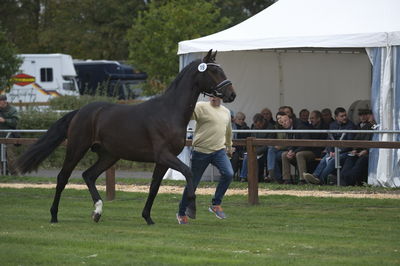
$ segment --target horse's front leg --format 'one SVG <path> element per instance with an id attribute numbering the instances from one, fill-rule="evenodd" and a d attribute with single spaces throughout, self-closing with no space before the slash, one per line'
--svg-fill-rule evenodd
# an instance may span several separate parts
<path id="1" fill-rule="evenodd" d="M 195 219 L 196 215 L 196 208 L 195 197 L 196 199 L 195 193 L 193 177 L 192 172 L 188 166 L 171 153 L 165 154 L 166 153 L 161 155 L 160 153 L 158 164 L 161 164 L 167 167 L 167 168 L 171 168 L 182 173 L 185 177 L 187 184 L 186 188 L 188 204 L 186 211 L 190 218 Z"/>
<path id="2" fill-rule="evenodd" d="M 156 164 L 153 174 L 149 194 L 144 208 L 142 212 L 142 216 L 146 221 L 148 225 L 150 225 L 154 224 L 153 220 L 151 218 L 150 214 L 153 203 L 155 198 L 158 193 L 159 188 L 164 175 L 168 169 L 168 167 L 158 164 Z"/>

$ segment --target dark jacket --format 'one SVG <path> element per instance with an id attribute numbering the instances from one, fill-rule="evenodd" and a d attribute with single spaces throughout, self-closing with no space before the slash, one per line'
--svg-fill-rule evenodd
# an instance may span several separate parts
<path id="1" fill-rule="evenodd" d="M 288 139 L 312 139 L 311 134 L 312 133 L 288 133 L 287 136 Z M 295 130 L 308 130 L 311 129 L 307 126 L 301 121 L 297 119 L 294 119 L 293 122 L 292 129 Z M 297 153 L 298 152 L 308 150 L 312 151 L 314 150 L 310 147 L 296 146 L 291 146 L 287 148 L 290 152 L 291 149 L 292 151 Z"/>
<path id="2" fill-rule="evenodd" d="M 336 121 L 332 122 L 330 125 L 329 129 L 332 130 L 356 130 L 357 128 L 355 124 L 350 120 L 349 120 L 344 124 L 340 124 Z M 354 133 L 346 133 L 342 140 L 353 140 L 356 134 Z M 342 134 L 340 133 L 335 133 L 331 134 L 328 135 L 331 135 L 330 140 L 333 137 L 334 140 L 339 140 Z M 349 151 L 353 149 L 351 148 L 341 148 L 339 153 L 344 153 Z M 328 147 L 326 148 L 328 152 L 334 152 L 334 147 Z"/>
<path id="3" fill-rule="evenodd" d="M 0 129 L 16 129 L 19 118 L 17 110 L 15 107 L 8 104 L 7 105 L 5 108 L 0 108 L 0 117 L 4 118 L 5 120 L 5 122 L 4 123 L 0 123 Z M 2 137 L 5 137 L 6 134 L 1 133 Z"/>

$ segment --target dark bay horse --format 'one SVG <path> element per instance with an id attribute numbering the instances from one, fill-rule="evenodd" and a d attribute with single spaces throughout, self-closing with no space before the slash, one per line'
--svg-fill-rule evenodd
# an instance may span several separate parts
<path id="1" fill-rule="evenodd" d="M 29 172 L 37 169 L 41 162 L 51 154 L 64 140 L 68 139 L 65 159 L 61 170 L 57 177 L 57 185 L 53 203 L 50 210 L 52 223 L 58 222 L 58 210 L 61 194 L 64 189 L 73 170 L 89 149 L 98 154 L 98 160 L 90 168 L 83 172 L 83 177 L 92 197 L 95 207 L 92 217 L 94 221 L 98 222 L 101 216 L 103 203 L 96 187 L 95 182 L 100 174 L 113 165 L 120 159 L 144 162 L 155 162 L 155 168 L 153 174 L 149 194 L 142 215 L 148 224 L 154 223 L 150 216 L 151 209 L 163 177 L 169 167 L 182 173 L 186 178 L 188 189 L 189 209 L 195 213 L 195 195 L 190 168 L 179 160 L 176 156 L 181 152 L 185 144 L 186 128 L 192 114 L 199 95 L 203 93 L 220 97 L 225 102 L 232 102 L 236 96 L 231 83 L 226 77 L 222 68 L 214 63 L 216 54 L 210 50 L 203 60 L 195 60 L 182 70 L 163 95 L 140 104 L 132 106 L 97 102 L 91 103 L 78 110 L 70 112 L 54 123 L 44 135 L 24 152 L 17 160 L 17 167 L 21 173 Z"/>

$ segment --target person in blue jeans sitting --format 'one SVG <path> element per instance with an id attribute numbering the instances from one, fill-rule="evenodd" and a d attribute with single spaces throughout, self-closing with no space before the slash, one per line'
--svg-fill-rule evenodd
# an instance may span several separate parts
<path id="1" fill-rule="evenodd" d="M 335 155 L 333 147 L 326 147 L 327 153 L 322 159 L 312 174 L 310 173 L 304 173 L 304 178 L 308 183 L 315 184 L 327 184 L 328 175 L 332 174 L 335 169 L 335 161 L 334 157 Z M 348 119 L 346 110 L 342 107 L 337 107 L 334 113 L 335 115 L 335 121 L 332 122 L 329 127 L 330 130 L 353 130 L 357 129 L 354 123 Z M 352 150 L 351 148 L 344 148 L 340 150 L 339 161 L 341 165 L 342 165 L 348 155 L 348 152 Z M 353 140 L 355 135 L 356 134 L 350 133 L 346 133 L 342 139 L 343 140 Z M 341 139 L 342 133 L 333 133 L 335 134 L 330 134 L 332 139 L 337 140 Z"/>
<path id="2" fill-rule="evenodd" d="M 220 219 L 225 219 L 226 216 L 221 206 L 222 200 L 233 178 L 234 173 L 229 159 L 227 153 L 231 155 L 233 151 L 232 148 L 232 138 L 231 115 L 230 110 L 221 105 L 221 99 L 217 97 L 210 97 L 210 102 L 197 102 L 192 119 L 196 121 L 196 126 L 192 145 L 193 149 L 191 161 L 191 168 L 193 176 L 193 184 L 196 189 L 206 168 L 211 164 L 217 167 L 221 174 L 221 177 L 210 206 L 208 210 Z M 179 224 L 188 224 L 188 217 L 195 220 L 195 215 L 187 209 L 188 204 L 187 195 L 187 187 L 185 187 L 176 217 Z"/>

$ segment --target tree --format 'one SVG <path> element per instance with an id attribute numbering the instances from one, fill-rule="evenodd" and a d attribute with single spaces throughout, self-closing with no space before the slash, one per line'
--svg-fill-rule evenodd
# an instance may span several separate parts
<path id="1" fill-rule="evenodd" d="M 16 52 L 15 48 L 12 43 L 7 40 L 5 32 L 4 33 L 0 27 L 0 90 L 2 91 L 6 90 L 7 92 L 11 86 L 11 80 L 12 75 L 16 73 L 21 63 L 21 59 L 16 56 Z"/>
<path id="2" fill-rule="evenodd" d="M 220 31 L 227 26 L 230 20 L 220 15 L 220 9 L 216 7 L 215 2 L 202 0 L 195 1 L 185 0 L 171 0 L 162 4 L 150 3 L 146 11 L 140 12 L 133 25 L 129 30 L 127 37 L 129 44 L 129 62 L 147 72 L 152 83 L 156 81 L 159 85 L 155 91 L 150 91 L 150 93 L 154 93 L 163 88 L 172 81 L 178 72 L 178 59 L 177 52 L 178 42 L 203 36 Z"/>

